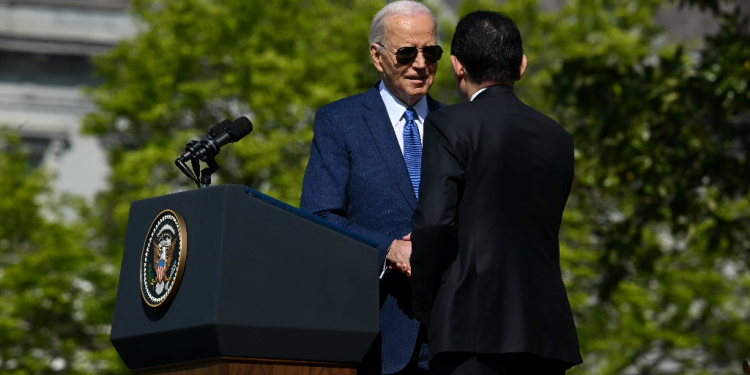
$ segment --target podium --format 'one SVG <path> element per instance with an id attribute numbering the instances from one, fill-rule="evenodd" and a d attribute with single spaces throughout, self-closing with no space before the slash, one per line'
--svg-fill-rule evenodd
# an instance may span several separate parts
<path id="1" fill-rule="evenodd" d="M 110 339 L 125 364 L 133 373 L 154 374 L 311 374 L 352 375 L 379 333 L 378 255 L 373 242 L 244 186 L 222 185 L 136 201 L 131 206 Z M 182 240 L 178 243 L 168 235 L 164 247 L 151 231 L 156 218 L 167 209 L 181 217 Z M 154 285 L 171 285 L 168 298 L 155 307 L 141 290 Z M 168 277 L 180 250 L 181 257 L 177 276 Z M 159 260 L 167 260 L 166 270 Z"/>

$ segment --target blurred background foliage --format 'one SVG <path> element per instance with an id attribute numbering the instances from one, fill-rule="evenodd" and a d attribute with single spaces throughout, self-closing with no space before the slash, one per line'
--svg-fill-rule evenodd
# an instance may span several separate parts
<path id="1" fill-rule="evenodd" d="M 45 374 L 60 371 L 71 374 L 94 374 L 123 373 L 123 366 L 108 340 L 118 274 L 114 254 L 103 254 L 90 224 L 95 218 L 91 207 L 77 197 L 52 195 L 49 178 L 42 170 L 29 168 L 19 135 L 0 129 L 0 176 L 4 177 L 0 189 L 0 303 L 0 357 L 2 361 L 0 373 L 19 374 Z"/>
<path id="2" fill-rule="evenodd" d="M 528 73 L 515 87 L 522 100 L 559 121 L 574 136 L 576 147 L 576 177 L 561 231 L 563 273 L 578 327 L 584 361 L 571 374 L 738 374 L 740 359 L 750 355 L 749 251 L 750 247 L 750 169 L 747 164 L 750 138 L 750 40 L 746 23 L 735 9 L 738 2 L 709 0 L 565 0 L 553 9 L 542 9 L 536 0 L 459 0 L 456 11 L 427 2 L 439 14 L 441 43 L 448 50 L 453 28 L 459 16 L 478 9 L 496 9 L 513 17 L 521 30 L 529 63 Z M 382 0 L 291 0 L 267 2 L 236 0 L 134 0 L 131 11 L 144 22 L 141 34 L 96 61 L 103 84 L 87 91 L 99 109 L 85 118 L 85 131 L 106 143 L 111 171 L 107 189 L 91 204 L 74 197 L 52 195 L 48 176 L 27 166 L 16 134 L 1 133 L 0 173 L 5 180 L 0 189 L 0 370 L 13 374 L 67 373 L 76 374 L 127 373 L 108 341 L 108 326 L 112 313 L 130 201 L 194 188 L 172 163 L 189 139 L 199 139 L 210 126 L 227 117 L 249 116 L 256 128 L 252 134 L 222 151 L 218 160 L 222 168 L 213 183 L 245 184 L 294 205 L 298 204 L 315 110 L 324 104 L 368 89 L 379 77 L 369 61 L 367 34 L 371 17 L 383 4 Z M 705 38 L 699 53 L 688 53 L 682 45 L 665 42 L 653 20 L 659 8 L 676 5 L 701 9 L 722 21 L 718 32 Z M 450 63 L 442 60 L 431 94 L 446 104 L 457 103 Z"/>

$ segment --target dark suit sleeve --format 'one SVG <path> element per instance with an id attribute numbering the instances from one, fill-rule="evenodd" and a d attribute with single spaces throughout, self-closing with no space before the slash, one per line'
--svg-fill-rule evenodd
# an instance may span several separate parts
<path id="1" fill-rule="evenodd" d="M 314 133 L 309 160 L 304 177 L 300 208 L 346 229 L 375 241 L 379 252 L 380 266 L 384 263 L 386 254 L 388 249 L 395 238 L 378 232 L 367 229 L 353 223 L 346 218 L 349 196 L 348 188 L 351 165 L 349 157 L 350 151 L 345 142 L 343 132 L 323 111 L 317 111 L 313 128 Z M 378 266 L 378 274 L 382 270 Z"/>
<path id="2" fill-rule="evenodd" d="M 427 116 L 425 123 L 421 178 L 419 194 L 419 203 L 412 219 L 413 226 L 411 263 L 412 271 L 412 293 L 414 314 L 421 323 L 428 323 L 432 305 L 450 254 L 458 250 L 457 235 L 457 207 L 464 183 L 464 158 L 457 132 L 447 117 L 440 112 L 434 112 Z"/>

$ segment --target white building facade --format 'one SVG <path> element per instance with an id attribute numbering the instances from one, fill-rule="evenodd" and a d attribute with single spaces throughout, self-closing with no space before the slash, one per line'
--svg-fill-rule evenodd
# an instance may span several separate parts
<path id="1" fill-rule="evenodd" d="M 135 24 L 127 12 L 128 0 L 32 0 L 14 1 L 0 0 L 0 126 L 18 130 L 31 154 L 30 159 L 34 165 L 46 168 L 55 176 L 54 189 L 59 192 L 69 192 L 89 198 L 104 187 L 108 172 L 104 150 L 95 137 L 81 136 L 80 131 L 81 117 L 95 108 L 83 94 L 82 87 L 98 84 L 93 75 L 92 56 L 106 52 L 121 40 L 137 33 Z"/>

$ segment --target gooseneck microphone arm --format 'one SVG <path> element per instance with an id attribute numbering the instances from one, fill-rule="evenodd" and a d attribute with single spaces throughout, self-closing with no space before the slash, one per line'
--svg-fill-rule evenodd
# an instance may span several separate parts
<path id="1" fill-rule="evenodd" d="M 194 173 L 187 166 L 184 161 L 183 161 L 179 158 L 178 157 L 175 161 L 175 165 L 188 177 L 195 182 L 197 183 L 200 188 L 200 184 Z"/>
<path id="2" fill-rule="evenodd" d="M 237 142 L 253 130 L 253 125 L 247 118 L 243 116 L 232 122 L 225 120 L 214 126 L 208 131 L 206 136 L 200 141 L 191 141 L 186 145 L 184 153 L 175 160 L 175 164 L 183 173 L 197 184 L 199 188 L 204 187 L 208 187 L 211 183 L 211 175 L 221 168 L 215 160 L 215 156 L 219 153 L 221 147 L 229 143 Z M 201 171 L 199 160 L 207 163 L 208 167 Z M 189 160 L 193 170 L 192 172 L 185 163 Z"/>

